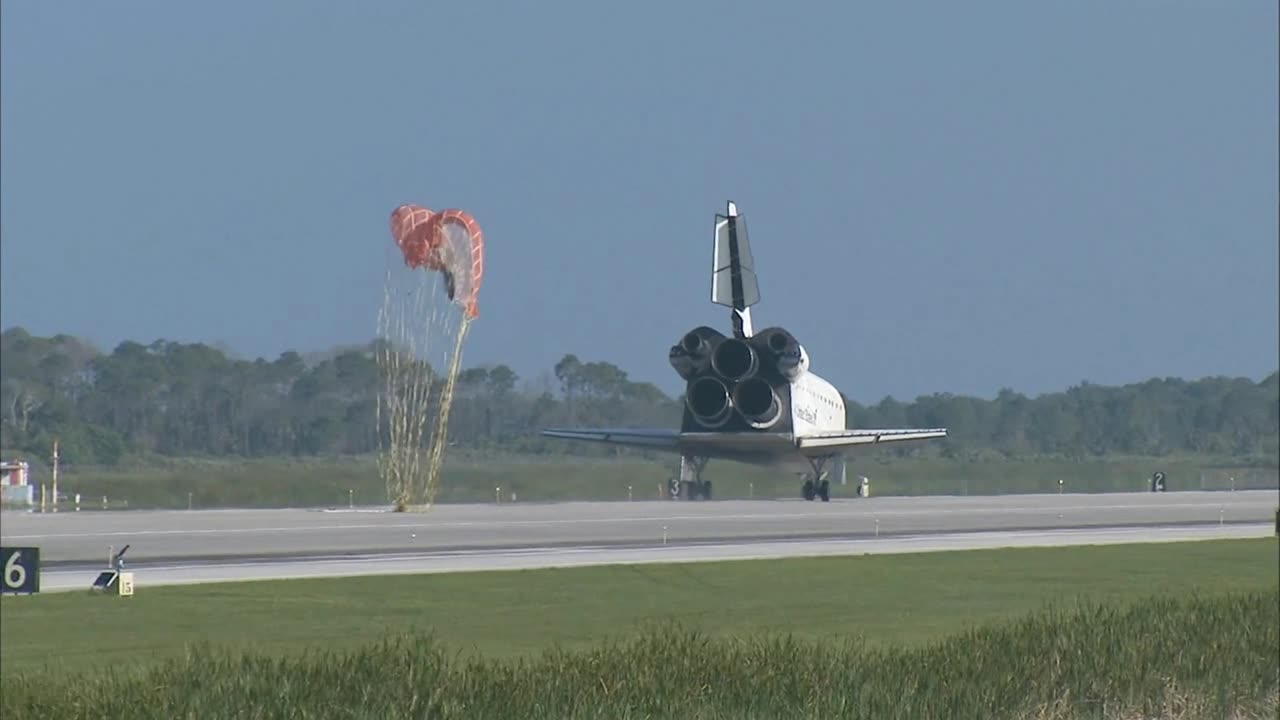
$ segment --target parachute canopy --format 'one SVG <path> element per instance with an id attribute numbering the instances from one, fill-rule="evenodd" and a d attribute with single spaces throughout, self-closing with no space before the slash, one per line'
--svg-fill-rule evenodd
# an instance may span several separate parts
<path id="1" fill-rule="evenodd" d="M 438 212 L 416 205 L 407 204 L 397 207 L 391 214 L 391 235 L 402 253 L 406 265 L 414 269 L 423 268 L 444 274 L 449 299 L 464 307 L 468 318 L 478 317 L 478 294 L 483 275 L 483 234 L 476 220 L 467 212 L 457 209 L 448 209 Z"/>

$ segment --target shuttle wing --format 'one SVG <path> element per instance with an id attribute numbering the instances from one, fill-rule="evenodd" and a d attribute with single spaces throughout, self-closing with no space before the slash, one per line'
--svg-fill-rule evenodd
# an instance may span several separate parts
<path id="1" fill-rule="evenodd" d="M 540 431 L 542 436 L 659 450 L 746 461 L 758 461 L 796 454 L 797 447 L 794 437 L 788 433 L 735 432 L 683 432 L 677 429 L 617 428 L 550 428 Z"/>
<path id="2" fill-rule="evenodd" d="M 727 432 L 684 432 L 674 429 L 616 428 L 551 428 L 541 431 L 542 436 L 670 451 L 694 453 L 717 457 L 749 459 L 798 453 L 807 456 L 833 455 L 858 447 L 947 437 L 946 428 L 895 429 L 865 429 L 819 432 L 795 437 L 787 433 Z"/>
<path id="3" fill-rule="evenodd" d="M 842 449 L 868 445 L 875 445 L 946 437 L 948 431 L 944 428 L 914 428 L 910 429 L 853 429 L 849 430 L 820 432 L 802 435 L 796 439 L 797 446 L 802 454 L 813 456 L 837 452 Z"/>
<path id="4" fill-rule="evenodd" d="M 678 450 L 681 432 L 675 429 L 607 428 L 587 428 L 575 429 L 551 428 L 541 431 L 541 435 L 556 438 L 598 442 L 617 445 L 668 450 Z"/>

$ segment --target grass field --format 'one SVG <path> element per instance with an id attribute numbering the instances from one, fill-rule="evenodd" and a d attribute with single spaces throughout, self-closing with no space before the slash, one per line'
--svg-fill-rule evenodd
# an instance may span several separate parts
<path id="1" fill-rule="evenodd" d="M 1011 717 L 1024 718 L 1275 717 L 1280 707 L 1280 549 L 1274 539 L 958 552 L 954 553 L 253 583 L 146 589 L 130 599 L 60 594 L 0 599 L 1 717 L 130 717 L 540 718 Z"/>
<path id="2" fill-rule="evenodd" d="M 792 633 L 803 639 L 862 638 L 871 645 L 915 646 L 961 631 L 977 623 L 998 621 L 1046 607 L 1083 601 L 1129 601 L 1149 597 L 1276 589 L 1280 578 L 1280 552 L 1274 539 L 956 552 L 949 553 L 609 567 L 143 588 L 132 598 L 106 598 L 81 592 L 0 599 L 0 663 L 6 670 L 57 673 L 139 665 L 182 654 L 185 645 L 208 640 L 227 650 L 287 654 L 314 648 L 355 648 L 391 633 L 414 629 L 431 632 L 450 650 L 490 657 L 526 656 L 553 646 L 584 649 L 611 638 L 631 637 L 645 627 L 674 620 L 718 638 L 757 633 Z"/>
<path id="3" fill-rule="evenodd" d="M 1016 718 L 1065 720 L 1069 718 L 1214 720 L 1276 717 L 1279 707 L 1280 592 L 1231 593 L 1212 597 L 1166 597 L 1040 613 L 1009 623 L 979 628 L 919 647 L 873 649 L 857 643 L 807 642 L 779 636 L 721 639 L 675 628 L 656 630 L 632 641 L 585 651 L 553 651 L 530 661 L 457 659 L 427 637 L 401 636 L 354 650 L 327 650 L 281 660 L 259 652 L 230 653 L 203 648 L 142 674 L 110 673 L 67 683 L 29 674 L 4 676 L 0 715 L 6 718 L 267 718 L 523 718 L 692 718 L 747 720 L 758 718 Z"/>
<path id="4" fill-rule="evenodd" d="M 371 456 L 325 458 L 245 460 L 161 459 L 127 468 L 69 468 L 60 476 L 59 492 L 70 498 L 80 492 L 85 508 L 101 507 L 104 496 L 111 507 L 150 508 L 283 507 L 386 504 L 387 496 Z M 873 493 L 881 495 L 982 494 L 1059 491 L 1059 479 L 1070 492 L 1142 491 L 1155 469 L 1166 471 L 1169 490 L 1280 487 L 1280 471 L 1275 466 L 1239 467 L 1206 458 L 1114 458 L 1092 461 L 1053 459 L 967 461 L 928 459 L 896 459 L 872 452 L 849 464 L 850 487 L 833 489 L 836 495 L 853 493 L 857 475 L 871 477 Z M 456 452 L 449 458 L 437 502 L 492 502 L 499 493 L 504 500 L 608 500 L 655 499 L 679 463 L 670 460 L 554 458 Z M 705 475 L 721 498 L 798 497 L 800 481 L 795 475 L 728 462 L 711 462 Z M 47 472 L 37 471 L 33 483 L 48 482 Z"/>

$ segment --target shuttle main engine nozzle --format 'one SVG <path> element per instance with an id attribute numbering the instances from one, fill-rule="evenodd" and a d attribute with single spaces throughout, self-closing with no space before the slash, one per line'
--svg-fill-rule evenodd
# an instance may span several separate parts
<path id="1" fill-rule="evenodd" d="M 715 377 L 705 376 L 693 381 L 687 389 L 686 403 L 690 411 L 700 424 L 709 429 L 722 427 L 731 418 L 733 403 L 729 391 L 725 383 Z"/>

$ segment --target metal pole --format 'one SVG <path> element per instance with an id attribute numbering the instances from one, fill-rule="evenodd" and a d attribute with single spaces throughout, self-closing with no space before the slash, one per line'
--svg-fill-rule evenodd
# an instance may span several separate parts
<path id="1" fill-rule="evenodd" d="M 57 513 L 58 481 L 59 457 L 58 444 L 58 439 L 53 440 L 52 471 L 52 506 L 53 512 Z"/>

